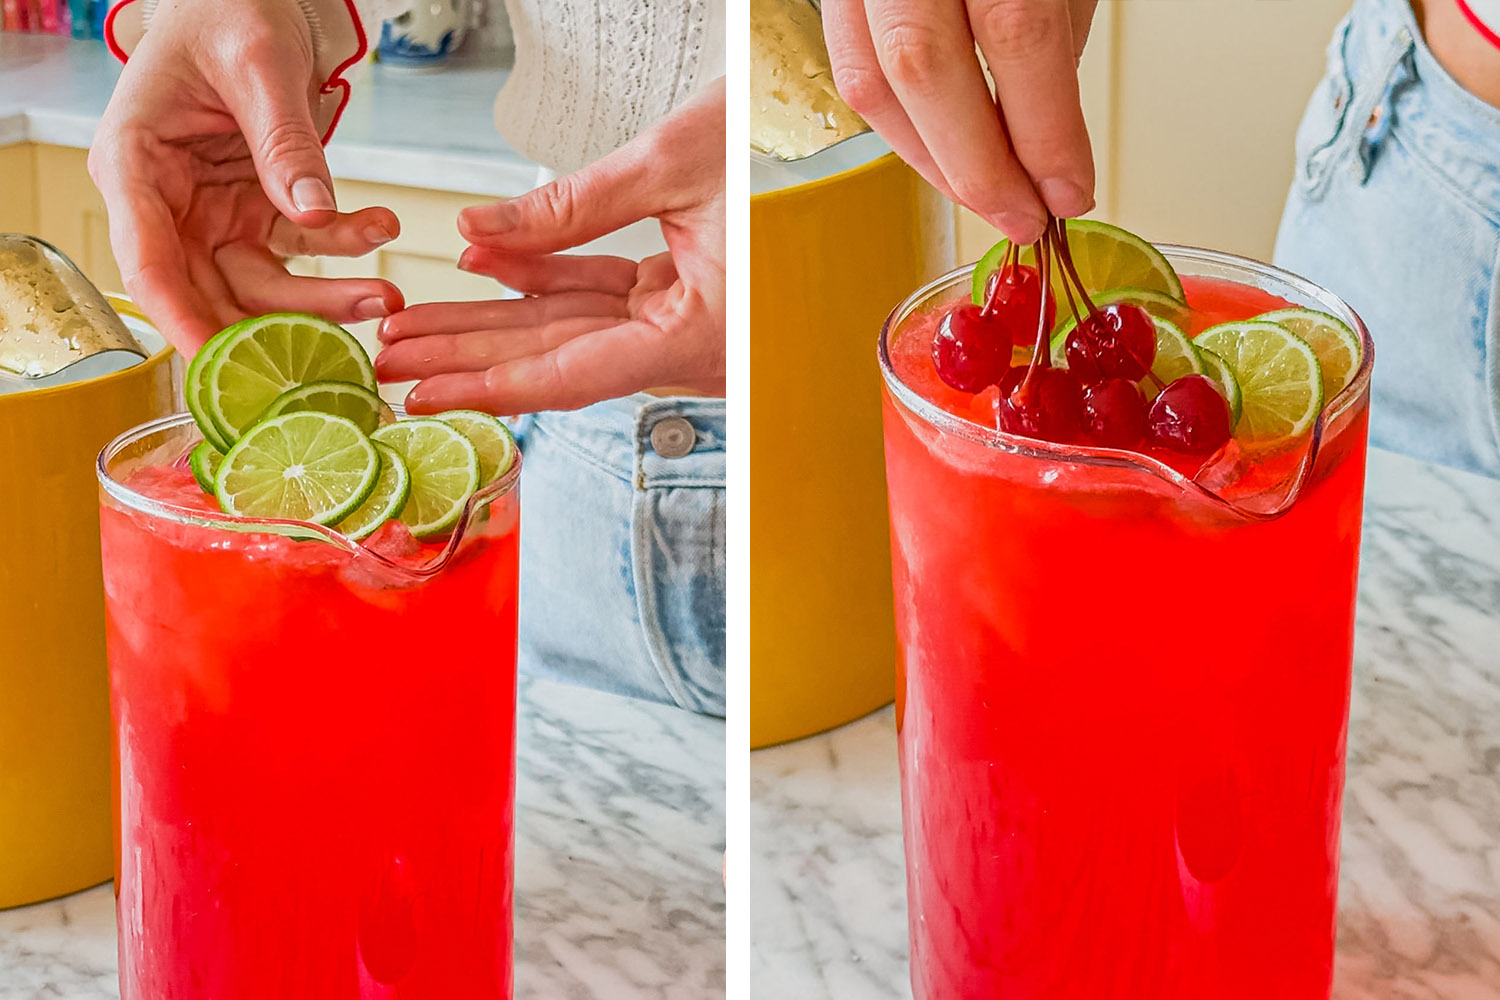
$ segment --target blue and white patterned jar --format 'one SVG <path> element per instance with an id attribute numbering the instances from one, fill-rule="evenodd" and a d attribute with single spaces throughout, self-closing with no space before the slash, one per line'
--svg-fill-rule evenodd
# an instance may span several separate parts
<path id="1" fill-rule="evenodd" d="M 440 65 L 461 44 L 472 15 L 470 0 L 408 0 L 401 2 L 383 4 L 380 11 L 384 18 L 381 23 L 377 50 L 382 63 L 408 67 L 428 67 Z"/>

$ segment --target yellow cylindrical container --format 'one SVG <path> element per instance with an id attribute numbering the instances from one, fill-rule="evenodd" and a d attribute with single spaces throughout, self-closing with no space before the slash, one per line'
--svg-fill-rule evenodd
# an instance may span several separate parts
<path id="1" fill-rule="evenodd" d="M 852 720 L 891 701 L 894 693 L 894 633 L 876 341 L 884 318 L 912 289 L 954 265 L 953 208 L 899 159 L 889 153 L 836 173 L 751 196 L 751 688 L 751 741 L 754 748 L 804 737 Z M 831 156 L 863 140 L 854 140 L 814 158 Z"/>
<path id="2" fill-rule="evenodd" d="M 54 387 L 0 395 L 0 908 L 37 902 L 106 881 L 112 876 L 111 737 L 95 465 L 101 448 L 126 429 L 175 410 L 173 350 L 163 346 L 141 363 L 107 375 Z M 109 300 L 145 342 L 154 339 L 141 316 L 122 300 Z"/>

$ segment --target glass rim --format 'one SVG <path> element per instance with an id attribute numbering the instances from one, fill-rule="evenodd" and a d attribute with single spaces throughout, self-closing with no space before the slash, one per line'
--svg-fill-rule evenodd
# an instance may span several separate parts
<path id="1" fill-rule="evenodd" d="M 216 515 L 145 496 L 122 483 L 111 474 L 109 466 L 126 448 L 154 434 L 196 424 L 191 413 L 179 412 L 138 425 L 118 435 L 100 451 L 96 461 L 96 478 L 106 494 L 126 507 L 149 516 L 181 524 L 243 534 L 270 534 L 302 540 L 322 540 L 351 553 L 372 559 L 400 572 L 418 576 L 429 576 L 441 570 L 456 551 L 477 511 L 516 490 L 523 461 L 522 453 L 518 447 L 511 468 L 501 477 L 477 490 L 466 500 L 455 529 L 441 553 L 428 563 L 415 567 L 395 562 L 330 527 L 299 520 L 245 518 L 222 514 Z M 404 407 L 393 405 L 392 409 L 398 417 L 405 416 Z"/>
<path id="2" fill-rule="evenodd" d="M 894 371 L 888 342 L 898 326 L 935 293 L 972 274 L 977 262 L 960 266 L 926 283 L 902 300 L 888 315 L 881 328 L 877 348 L 884 387 L 900 404 L 933 429 L 1003 452 L 1032 458 L 1106 467 L 1139 469 L 1247 518 L 1270 521 L 1291 507 L 1316 462 L 1325 430 L 1358 403 L 1369 389 L 1374 354 L 1371 336 L 1361 317 L 1345 300 L 1316 283 L 1284 269 L 1248 257 L 1193 246 L 1163 243 L 1154 246 L 1175 263 L 1181 261 L 1249 272 L 1282 283 L 1348 324 L 1360 339 L 1363 354 L 1360 366 L 1331 403 L 1326 402 L 1311 431 L 1311 443 L 1297 476 L 1297 484 L 1281 506 L 1268 511 L 1248 509 L 1227 500 L 1158 459 L 1137 452 L 1080 444 L 1055 443 L 1012 434 L 952 414 L 907 386 Z"/>

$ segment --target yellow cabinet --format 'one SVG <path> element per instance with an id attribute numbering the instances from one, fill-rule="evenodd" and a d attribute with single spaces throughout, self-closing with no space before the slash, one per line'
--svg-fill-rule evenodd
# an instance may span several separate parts
<path id="1" fill-rule="evenodd" d="M 27 144 L 0 147 L 0 191 L 6 192 L 0 198 L 0 232 L 12 232 L 33 233 L 36 228 L 36 204 L 35 161 L 32 148 Z"/>

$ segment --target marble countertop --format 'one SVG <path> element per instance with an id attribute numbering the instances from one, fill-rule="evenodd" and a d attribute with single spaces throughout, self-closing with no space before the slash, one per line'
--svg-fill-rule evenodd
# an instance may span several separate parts
<path id="1" fill-rule="evenodd" d="M 1344 821 L 1335 999 L 1347 1000 L 1500 1000 L 1500 483 L 1373 450 L 1369 470 Z M 889 708 L 830 734 L 752 754 L 752 996 L 757 1000 L 901 1000 L 908 997 L 907 933 L 894 716 Z"/>
<path id="2" fill-rule="evenodd" d="M 535 187 L 537 166 L 508 146 L 495 129 L 491 105 L 508 72 L 496 56 L 478 60 L 459 56 L 439 71 L 423 72 L 365 63 L 348 72 L 352 97 L 328 150 L 329 166 L 334 178 L 491 196 L 514 196 Z M 100 41 L 0 32 L 0 146 L 26 141 L 82 148 L 88 147 L 121 68 Z"/>
<path id="3" fill-rule="evenodd" d="M 523 681 L 520 701 L 515 896 L 516 1000 L 722 1000 L 725 993 L 725 896 L 721 877 L 724 831 L 724 723 L 674 709 L 539 680 Z M 107 885 L 53 902 L 0 912 L 0 998 L 6 1000 L 101 1000 L 118 997 L 112 889 Z"/>

